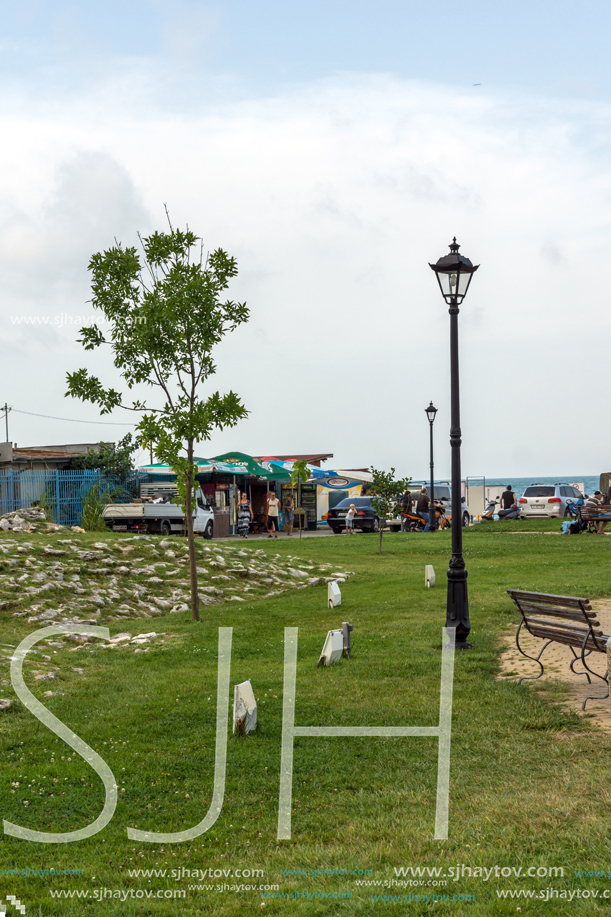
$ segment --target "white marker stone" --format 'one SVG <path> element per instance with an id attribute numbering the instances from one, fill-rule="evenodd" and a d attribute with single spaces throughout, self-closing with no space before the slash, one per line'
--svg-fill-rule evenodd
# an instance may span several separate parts
<path id="1" fill-rule="evenodd" d="M 255 730 L 257 723 L 257 705 L 253 690 L 249 680 L 234 686 L 233 723 L 233 730 L 234 734 L 244 735 Z"/>
<path id="2" fill-rule="evenodd" d="M 319 666 L 323 665 L 327 666 L 337 664 L 342 657 L 344 645 L 343 629 L 337 629 L 328 632 L 318 664 Z"/>
<path id="3" fill-rule="evenodd" d="M 332 581 L 328 583 L 328 607 L 336 607 L 341 605 L 341 591 L 336 581 Z"/>

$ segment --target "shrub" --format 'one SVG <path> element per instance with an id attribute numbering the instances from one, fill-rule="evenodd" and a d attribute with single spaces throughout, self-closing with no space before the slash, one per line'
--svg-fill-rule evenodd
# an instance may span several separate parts
<path id="1" fill-rule="evenodd" d="M 99 480 L 83 491 L 82 504 L 82 510 L 80 514 L 80 525 L 88 532 L 105 531 L 107 527 L 103 515 L 105 507 L 114 502 L 123 492 L 123 488 L 106 484 Z"/>

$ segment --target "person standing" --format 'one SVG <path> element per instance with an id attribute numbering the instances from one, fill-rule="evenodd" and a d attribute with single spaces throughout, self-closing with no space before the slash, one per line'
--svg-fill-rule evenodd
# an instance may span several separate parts
<path id="1" fill-rule="evenodd" d="M 401 506 L 404 514 L 410 513 L 412 506 L 412 496 L 410 491 L 406 490 L 401 496 L 400 501 Z"/>
<path id="2" fill-rule="evenodd" d="M 501 509 L 506 510 L 510 509 L 513 507 L 517 507 L 517 502 L 515 494 L 512 490 L 512 485 L 508 484 L 505 491 L 501 494 Z"/>
<path id="3" fill-rule="evenodd" d="M 354 528 L 353 526 L 356 513 L 356 508 L 354 504 L 350 504 L 348 512 L 345 519 L 345 528 L 346 534 L 352 535 L 354 532 Z"/>
<path id="4" fill-rule="evenodd" d="M 291 537 L 292 533 L 294 520 L 294 498 L 292 493 L 289 493 L 285 499 L 284 512 L 284 518 L 287 529 L 287 535 Z"/>
<path id="5" fill-rule="evenodd" d="M 273 537 L 278 538 L 279 527 L 278 520 L 280 504 L 273 490 L 268 497 L 267 516 L 268 514 L 268 537 Z"/>
<path id="6" fill-rule="evenodd" d="M 429 531 L 429 514 L 430 500 L 428 496 L 428 492 L 426 487 L 423 487 L 417 501 L 416 512 L 424 519 L 426 524 L 423 531 L 425 532 Z"/>
<path id="7" fill-rule="evenodd" d="M 240 502 L 238 506 L 238 522 L 237 526 L 239 536 L 243 538 L 247 538 L 253 516 L 252 515 L 252 510 L 246 493 L 244 492 L 241 496 Z"/>
<path id="8" fill-rule="evenodd" d="M 400 501 L 401 511 L 401 531 L 404 532 L 408 530 L 407 517 L 412 511 L 412 496 L 410 491 L 406 490 L 401 496 Z"/>

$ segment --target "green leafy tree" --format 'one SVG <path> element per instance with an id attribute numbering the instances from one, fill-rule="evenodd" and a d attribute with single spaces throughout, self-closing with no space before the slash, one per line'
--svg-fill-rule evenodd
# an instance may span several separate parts
<path id="1" fill-rule="evenodd" d="M 129 475 L 134 469 L 133 454 L 139 447 L 139 442 L 133 440 L 130 432 L 117 444 L 101 442 L 98 449 L 91 451 L 87 454 L 79 457 L 73 461 L 73 467 L 81 469 L 92 469 L 99 470 L 106 474 L 122 477 Z"/>
<path id="2" fill-rule="evenodd" d="M 372 483 L 368 485 L 367 494 L 370 498 L 373 507 L 380 520 L 379 535 L 379 551 L 381 555 L 384 524 L 387 517 L 393 512 L 403 493 L 408 489 L 411 482 L 411 477 L 395 480 L 395 467 L 391 468 L 390 472 L 381 471 L 371 467 L 373 479 Z"/>
<path id="3" fill-rule="evenodd" d="M 107 388 L 85 368 L 68 374 L 68 395 L 98 405 L 103 415 L 119 407 L 141 414 L 136 430 L 140 444 L 146 449 L 154 443 L 155 456 L 175 471 L 185 514 L 189 551 L 192 618 L 199 621 L 199 607 L 193 522 L 196 495 L 194 485 L 197 470 L 193 460 L 195 443 L 210 440 L 213 430 L 233 426 L 248 413 L 237 394 L 214 392 L 202 398 L 202 385 L 217 371 L 211 352 L 226 334 L 249 320 L 247 305 L 220 298 L 237 272 L 236 260 L 219 248 L 205 257 L 202 243 L 192 231 L 174 229 L 168 216 L 169 231 L 140 238 L 142 253 L 135 247 L 125 248 L 120 244 L 92 256 L 89 267 L 92 277 L 92 306 L 103 314 L 104 329 L 94 325 L 82 328 L 80 338 L 85 350 L 93 350 L 107 343 L 112 350 L 113 361 L 129 391 L 138 385 L 151 388 L 156 404 L 135 398 L 130 404 L 119 390 Z"/>
<path id="4" fill-rule="evenodd" d="M 293 492 L 296 486 L 298 490 L 298 496 L 297 503 L 301 510 L 301 486 L 308 481 L 311 475 L 306 460 L 298 460 L 294 462 L 292 470 L 290 473 Z M 303 527 L 303 516 L 300 512 L 300 526 L 299 531 L 301 540 Z"/>

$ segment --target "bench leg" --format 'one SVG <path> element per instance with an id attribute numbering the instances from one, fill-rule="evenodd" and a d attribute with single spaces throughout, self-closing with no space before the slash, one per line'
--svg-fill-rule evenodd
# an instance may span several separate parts
<path id="1" fill-rule="evenodd" d="M 570 666 L 571 669 L 574 674 L 579 675 L 583 674 L 587 677 L 588 684 L 591 684 L 591 680 L 590 676 L 587 671 L 583 672 L 577 672 L 574 668 L 574 663 L 582 658 L 577 654 L 572 646 L 570 646 L 571 652 L 573 653 L 574 659 L 571 661 Z M 585 655 L 588 655 L 593 651 L 589 650 Z"/>
<path id="2" fill-rule="evenodd" d="M 600 676 L 603 680 L 607 681 L 607 691 L 605 695 L 597 696 L 589 696 L 584 699 L 582 706 L 582 710 L 585 710 L 586 705 L 588 700 L 592 699 L 599 700 L 603 700 L 608 699 L 610 695 L 608 683 L 607 679 Z"/>
<path id="3" fill-rule="evenodd" d="M 607 687 L 607 693 L 603 696 L 589 696 L 585 698 L 582 707 L 584 711 L 588 700 L 592 699 L 599 700 L 605 700 L 610 696 L 608 680 L 609 680 L 609 672 L 608 668 L 603 677 L 593 670 L 589 668 L 584 658 L 591 653 L 591 649 L 588 653 L 584 653 L 585 647 L 585 643 L 582 647 L 581 659 L 584 667 L 588 672 L 606 683 Z"/>
<path id="4" fill-rule="evenodd" d="M 519 641 L 519 637 L 523 622 L 523 618 L 518 627 L 516 634 L 516 645 L 520 653 L 527 658 L 538 663 L 541 670 L 537 676 L 524 676 L 518 680 L 518 685 L 524 680 L 536 680 L 541 677 L 544 671 L 543 665 L 540 661 L 540 658 L 544 651 L 553 640 L 548 640 L 544 645 L 537 657 L 533 657 L 526 653 L 521 647 Z"/>

